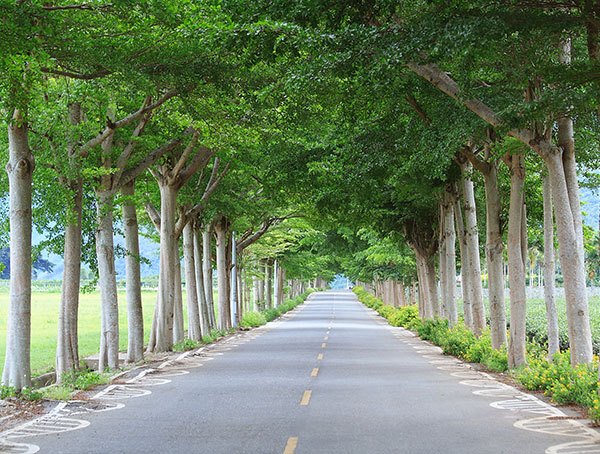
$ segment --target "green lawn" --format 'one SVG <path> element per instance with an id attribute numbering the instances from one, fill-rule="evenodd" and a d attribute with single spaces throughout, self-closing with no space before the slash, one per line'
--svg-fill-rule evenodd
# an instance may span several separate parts
<path id="1" fill-rule="evenodd" d="M 48 371 L 54 367 L 60 297 L 60 292 L 36 292 L 32 293 L 31 365 L 33 374 L 37 375 Z M 79 352 L 81 358 L 98 352 L 100 335 L 100 297 L 99 292 L 84 294 L 80 295 L 79 326 Z M 7 292 L 0 292 L 0 372 L 3 368 L 6 340 L 6 326 L 9 296 Z M 156 298 L 156 290 L 142 291 L 142 298 L 144 316 L 145 342 L 148 340 Z M 119 291 L 119 302 L 120 348 L 126 351 L 127 343 L 127 319 L 125 291 Z M 184 291 L 184 319 L 187 327 L 187 316 L 185 295 Z"/>

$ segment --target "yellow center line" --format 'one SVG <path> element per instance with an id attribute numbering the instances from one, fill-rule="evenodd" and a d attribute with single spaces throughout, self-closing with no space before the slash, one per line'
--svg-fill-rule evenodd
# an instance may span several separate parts
<path id="1" fill-rule="evenodd" d="M 324 343 L 326 342 L 322 343 L 322 348 L 325 348 L 326 347 L 326 343 Z"/>
<path id="2" fill-rule="evenodd" d="M 325 335 L 324 340 L 328 340 L 328 336 L 326 336 Z"/>
<path id="3" fill-rule="evenodd" d="M 312 373 L 311 371 L 311 376 L 314 377 L 318 376 L 319 368 L 313 368 Z"/>
<path id="4" fill-rule="evenodd" d="M 308 405 L 311 397 L 312 391 L 313 390 L 306 390 L 303 395 L 301 401 L 300 405 L 304 406 Z"/>
<path id="5" fill-rule="evenodd" d="M 323 358 L 323 354 L 319 354 L 317 358 L 318 360 L 322 360 Z"/>
<path id="6" fill-rule="evenodd" d="M 298 437 L 289 437 L 285 448 L 283 454 L 294 454 L 297 446 L 298 441 Z"/>

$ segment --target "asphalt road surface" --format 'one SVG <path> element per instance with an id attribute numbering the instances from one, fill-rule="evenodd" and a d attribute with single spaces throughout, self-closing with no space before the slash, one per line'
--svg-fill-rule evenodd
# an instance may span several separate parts
<path id="1" fill-rule="evenodd" d="M 175 361 L 171 361 L 153 369 L 141 368 L 123 378 L 121 385 L 106 388 L 88 402 L 69 404 L 49 417 L 5 438 L 10 443 L 20 443 L 12 452 L 34 452 L 38 446 L 41 453 L 224 453 L 322 454 L 421 453 L 489 453 L 600 452 L 596 432 L 564 417 L 562 412 L 470 368 L 399 328 L 394 328 L 370 310 L 361 305 L 351 291 L 331 291 L 313 294 L 311 300 L 280 320 Z"/>

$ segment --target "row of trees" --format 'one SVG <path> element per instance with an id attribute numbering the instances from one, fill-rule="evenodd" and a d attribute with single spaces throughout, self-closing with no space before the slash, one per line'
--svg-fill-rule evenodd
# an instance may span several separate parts
<path id="1" fill-rule="evenodd" d="M 212 329 L 228 330 L 236 320 L 230 300 L 232 286 L 251 264 L 245 265 L 245 251 L 271 229 L 297 214 L 294 205 L 268 183 L 273 177 L 262 163 L 270 154 L 261 146 L 262 130 L 268 129 L 269 106 L 259 95 L 277 77 L 278 68 L 259 57 L 274 49 L 268 31 L 258 36 L 253 28 L 233 23 L 217 4 L 192 5 L 185 2 L 116 2 L 79 3 L 15 1 L 0 5 L 3 29 L 0 98 L 7 134 L 1 138 L 6 145 L 10 231 L 10 300 L 6 354 L 2 382 L 18 389 L 31 385 L 29 364 L 31 295 L 32 227 L 38 228 L 48 239 L 41 245 L 64 256 L 56 363 L 57 379 L 79 366 L 77 323 L 82 261 L 96 270 L 101 303 L 100 369 L 119 367 L 118 303 L 114 259 L 119 252 L 126 255 L 128 339 L 127 361 L 143 360 L 144 340 L 141 299 L 139 239 L 140 228 L 160 242 L 160 277 L 148 351 L 167 351 L 184 336 L 181 254 L 184 262 L 188 315 L 187 336 L 198 341 Z M 292 244 L 288 241 L 258 258 L 279 259 L 278 282 L 284 283 L 285 252 Z M 289 273 L 294 293 L 304 288 L 297 280 L 317 277 L 303 266 Z M 125 237 L 125 251 L 114 250 L 115 228 Z M 217 272 L 218 300 L 213 302 L 213 266 Z M 281 302 L 282 284 L 276 290 Z"/>
<path id="2" fill-rule="evenodd" d="M 565 291 L 572 364 L 592 362 L 592 354 L 582 218 L 577 168 L 586 184 L 597 186 L 598 107 L 596 79 L 598 68 L 598 5 L 593 2 L 464 2 L 440 3 L 404 2 L 401 6 L 388 2 L 370 1 L 325 9 L 306 1 L 294 8 L 261 6 L 269 11 L 260 17 L 294 22 L 298 39 L 310 50 L 296 72 L 294 86 L 302 92 L 310 85 L 314 96 L 298 103 L 317 102 L 324 110 L 313 109 L 310 135 L 320 134 L 319 145 L 299 150 L 293 159 L 311 162 L 318 147 L 327 149 L 310 167 L 313 201 L 323 214 L 355 229 L 362 228 L 410 248 L 416 264 L 412 271 L 419 283 L 421 316 L 448 318 L 451 325 L 457 322 L 455 283 L 457 260 L 461 266 L 464 288 L 465 323 L 479 334 L 486 326 L 480 255 L 483 244 L 489 291 L 489 315 L 494 349 L 507 345 L 505 300 L 504 253 L 508 263 L 510 309 L 509 366 L 525 365 L 526 267 L 531 224 L 543 233 L 545 282 L 551 355 L 557 347 L 557 322 L 553 288 L 555 280 L 554 228 Z"/>
<path id="3" fill-rule="evenodd" d="M 132 324 L 139 313 L 136 240 L 138 234 L 137 207 L 146 207 L 140 218 L 160 241 L 160 283 L 149 350 L 168 350 L 183 334 L 179 245 L 183 241 L 186 286 L 192 302 L 190 334 L 194 336 L 211 326 L 214 303 L 219 328 L 230 327 L 231 267 L 244 261 L 244 252 L 277 224 L 288 238 L 274 241 L 276 254 L 257 253 L 256 259 L 276 258 L 289 277 L 329 278 L 339 270 L 356 279 L 392 278 L 417 291 L 421 316 L 458 321 L 454 280 L 460 263 L 465 323 L 478 334 L 487 326 L 482 285 L 482 248 L 489 292 L 489 315 L 494 349 L 506 346 L 504 252 L 510 281 L 510 366 L 525 365 L 526 268 L 528 245 L 543 245 L 550 336 L 557 331 L 553 300 L 554 220 L 565 292 L 573 364 L 592 362 L 583 229 L 577 171 L 587 184 L 596 185 L 598 145 L 597 75 L 600 8 L 590 2 L 512 2 L 394 3 L 372 0 L 342 5 L 300 0 L 291 4 L 279 2 L 128 3 L 98 2 L 94 4 L 17 2 L 2 4 L 4 34 L 0 99 L 7 123 L 11 258 L 11 308 L 4 382 L 20 387 L 27 383 L 32 220 L 51 236 L 47 244 L 65 255 L 65 266 L 58 373 L 76 366 L 76 318 L 81 260 L 96 264 L 102 299 L 101 366 L 118 366 L 118 339 L 113 237 L 114 225 L 121 225 L 128 242 L 128 290 Z M 217 268 L 218 301 L 211 303 L 212 261 Z M 370 257 L 393 254 L 384 267 L 369 267 Z M 297 215 L 310 219 L 313 227 L 292 225 Z M 129 330 L 140 353 L 139 329 Z"/>

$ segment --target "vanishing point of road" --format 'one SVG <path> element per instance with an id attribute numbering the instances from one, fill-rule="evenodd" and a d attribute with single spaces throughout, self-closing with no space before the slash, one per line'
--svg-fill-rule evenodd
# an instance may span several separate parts
<path id="1" fill-rule="evenodd" d="M 372 311 L 361 305 L 351 291 L 327 291 L 313 294 L 307 302 L 279 320 L 249 332 L 238 334 L 213 346 L 165 362 L 152 369 L 141 367 L 123 377 L 119 382 L 96 393 L 90 401 L 63 405 L 50 416 L 9 437 L 8 441 L 42 453 L 113 453 L 223 453 L 323 454 L 420 453 L 583 453 L 600 452 L 599 438 L 595 430 L 565 416 L 561 410 L 501 382 L 453 358 L 401 328 L 391 327 Z"/>

